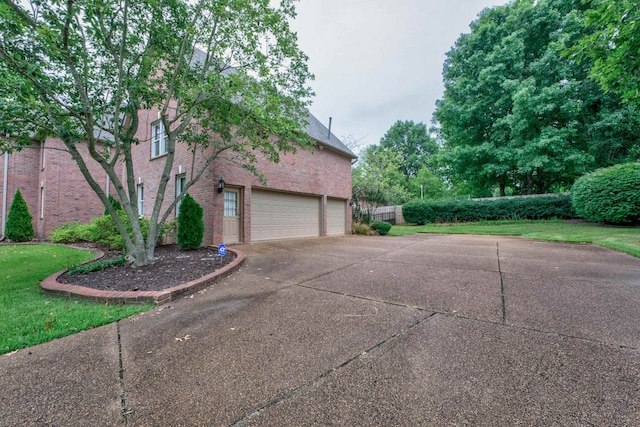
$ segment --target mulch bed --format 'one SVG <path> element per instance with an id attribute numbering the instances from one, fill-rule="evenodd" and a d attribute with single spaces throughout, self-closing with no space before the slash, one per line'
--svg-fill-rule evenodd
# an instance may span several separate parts
<path id="1" fill-rule="evenodd" d="M 157 291 L 169 288 L 203 277 L 228 264 L 236 258 L 236 254 L 228 250 L 225 256 L 220 258 L 215 248 L 202 248 L 190 251 L 183 251 L 176 245 L 164 245 L 156 248 L 155 253 L 156 260 L 154 264 L 142 267 L 120 266 L 111 267 L 103 270 L 83 274 L 69 275 L 65 273 L 56 280 L 60 283 L 71 284 L 101 290 L 126 291 Z M 116 257 L 120 254 L 108 253 L 105 258 Z"/>

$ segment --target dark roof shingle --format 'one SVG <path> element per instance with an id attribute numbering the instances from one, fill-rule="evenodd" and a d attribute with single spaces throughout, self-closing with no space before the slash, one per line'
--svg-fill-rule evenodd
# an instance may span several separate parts
<path id="1" fill-rule="evenodd" d="M 332 133 L 329 136 L 329 131 L 327 127 L 322 124 L 314 115 L 310 113 L 306 119 L 307 125 L 305 132 L 312 138 L 323 145 L 333 149 L 355 160 L 357 157 L 343 142 Z"/>

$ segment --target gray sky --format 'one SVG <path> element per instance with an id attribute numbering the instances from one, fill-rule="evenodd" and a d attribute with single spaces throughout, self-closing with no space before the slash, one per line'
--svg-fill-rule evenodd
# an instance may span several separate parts
<path id="1" fill-rule="evenodd" d="M 436 101 L 443 96 L 442 67 L 447 53 L 461 34 L 470 32 L 469 25 L 483 8 L 506 4 L 509 0 L 301 0 L 296 5 L 298 15 L 292 26 L 297 33 L 300 47 L 309 57 L 309 68 L 316 78 L 311 84 L 316 94 L 310 111 L 327 126 L 329 117 L 333 117 L 332 132 L 340 138 L 351 137 L 359 141 L 360 147 L 376 143 L 397 120 L 412 120 L 430 125 Z"/>

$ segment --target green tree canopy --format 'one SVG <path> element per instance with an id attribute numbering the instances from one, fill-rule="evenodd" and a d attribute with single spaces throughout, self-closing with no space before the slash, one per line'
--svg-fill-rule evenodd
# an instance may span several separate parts
<path id="1" fill-rule="evenodd" d="M 491 194 L 496 189 L 503 196 L 509 188 L 515 195 L 567 190 L 578 176 L 595 168 L 632 160 L 637 154 L 640 118 L 637 114 L 629 116 L 629 109 L 616 96 L 605 94 L 589 76 L 591 64 L 588 60 L 579 63 L 564 56 L 564 52 L 588 34 L 589 29 L 584 23 L 586 4 L 579 0 L 517 0 L 502 6 L 485 10 L 471 26 L 471 32 L 461 36 L 448 54 L 444 67 L 445 94 L 434 113 L 445 148 L 442 158 L 452 182 L 466 188 L 478 196 Z"/>
<path id="2" fill-rule="evenodd" d="M 178 199 L 162 212 L 162 206 L 174 159 L 176 144 L 182 144 L 199 157 L 202 167 L 192 172 L 185 186 L 185 191 L 198 180 L 213 159 L 226 150 L 233 150 L 236 158 L 249 169 L 255 171 L 256 151 L 277 162 L 280 153 L 295 150 L 294 141 L 304 146 L 307 142 L 302 130 L 311 91 L 306 82 L 310 78 L 304 54 L 299 50 L 295 33 L 289 27 L 289 20 L 295 16 L 294 0 L 281 0 L 275 6 L 268 0 L 139 0 L 17 1 L 5 0 L 0 5 L 0 132 L 14 137 L 9 141 L 3 141 L 0 150 L 18 150 L 35 139 L 51 135 L 61 138 L 85 178 L 116 222 L 125 242 L 126 250 L 138 266 L 152 262 L 156 239 Z M 139 125 L 138 111 L 152 108 L 159 110 L 167 142 L 167 156 L 157 161 L 162 172 L 153 207 L 148 238 L 143 237 L 136 207 L 135 166 L 132 153 Z M 109 177 L 132 227 L 131 238 L 88 166 L 96 163 Z M 83 156 L 80 144 L 86 145 L 89 154 Z M 124 178 L 119 172 L 122 162 L 126 171 Z"/>
<path id="3" fill-rule="evenodd" d="M 356 200 L 364 196 L 375 201 L 375 205 L 397 205 L 402 204 L 412 199 L 425 198 L 439 198 L 446 194 L 446 185 L 436 173 L 436 159 L 439 148 L 437 141 L 429 135 L 426 126 L 422 123 L 417 124 L 412 121 L 397 121 L 386 133 L 378 145 L 371 145 L 364 150 L 352 172 L 353 189 Z"/>
<path id="4" fill-rule="evenodd" d="M 637 2 L 633 0 L 591 0 L 586 2 L 591 8 L 586 13 L 586 25 L 589 31 L 575 48 L 571 50 L 574 58 L 593 61 L 591 76 L 607 91 L 619 95 L 626 101 L 640 107 L 640 24 L 640 9 Z"/>
<path id="5" fill-rule="evenodd" d="M 418 172 L 416 176 L 409 180 L 408 189 L 412 199 L 436 200 L 442 198 L 447 195 L 447 188 L 442 179 L 432 173 L 430 169 L 425 164 Z"/>
<path id="6" fill-rule="evenodd" d="M 354 198 L 359 201 L 366 201 L 376 206 L 401 204 L 410 197 L 405 185 L 406 179 L 401 170 L 403 164 L 401 155 L 397 151 L 377 145 L 370 145 L 363 151 L 357 164 L 352 171 L 352 182 Z"/>
<path id="7" fill-rule="evenodd" d="M 424 166 L 432 167 L 432 157 L 438 153 L 439 147 L 435 139 L 430 136 L 425 123 L 416 123 L 409 120 L 407 121 L 397 121 L 385 134 L 380 141 L 380 146 L 386 149 L 390 149 L 398 153 L 400 157 L 400 162 L 399 169 L 405 176 L 407 180 L 417 175 L 420 169 Z"/>

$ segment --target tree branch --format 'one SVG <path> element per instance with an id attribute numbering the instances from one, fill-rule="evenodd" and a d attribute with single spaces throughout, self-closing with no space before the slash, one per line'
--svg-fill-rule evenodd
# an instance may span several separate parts
<path id="1" fill-rule="evenodd" d="M 10 0 L 1 0 L 6 4 L 28 25 L 34 29 L 37 27 L 37 22 L 32 18 L 19 6 L 14 2 Z"/>

